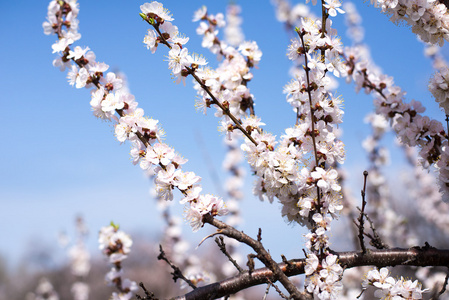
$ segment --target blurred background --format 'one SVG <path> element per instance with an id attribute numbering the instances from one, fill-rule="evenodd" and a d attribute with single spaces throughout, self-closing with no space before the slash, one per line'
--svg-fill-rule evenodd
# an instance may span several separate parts
<path id="1" fill-rule="evenodd" d="M 90 111 L 90 95 L 88 90 L 72 88 L 67 82 L 66 74 L 53 67 L 52 45 L 56 37 L 43 35 L 42 24 L 46 18 L 48 2 L 24 0 L 20 1 L 1 1 L 0 6 L 0 35 L 2 39 L 0 50 L 0 71 L 2 113 L 0 119 L 0 238 L 0 283 L 6 278 L 31 278 L 27 285 L 20 283 L 19 295 L 36 284 L 38 278 L 31 275 L 41 272 L 50 272 L 54 278 L 62 278 L 60 271 L 67 267 L 66 250 L 57 243 L 62 231 L 72 240 L 76 239 L 75 218 L 82 216 L 89 231 L 86 243 L 98 265 L 98 274 L 107 269 L 107 263 L 100 258 L 97 242 L 97 230 L 113 221 L 135 238 L 136 258 L 144 256 L 149 263 L 144 269 L 152 268 L 157 255 L 157 246 L 165 223 L 149 191 L 152 184 L 139 168 L 131 163 L 128 144 L 121 144 L 115 140 L 112 125 L 96 119 Z M 107 63 L 112 71 L 120 71 L 126 74 L 131 92 L 149 117 L 159 120 L 166 133 L 166 142 L 190 161 L 183 167 L 202 177 L 203 191 L 219 195 L 221 191 L 216 187 L 223 183 L 228 175 L 222 171 L 222 163 L 226 150 L 222 133 L 217 131 L 218 121 L 211 109 L 206 116 L 194 109 L 195 93 L 189 80 L 185 86 L 173 83 L 166 61 L 167 50 L 162 46 L 152 55 L 142 42 L 149 26 L 139 18 L 141 1 L 81 1 L 79 14 L 81 39 L 74 45 L 87 46 L 95 52 L 98 61 Z M 282 93 L 283 87 L 291 80 L 288 71 L 291 65 L 285 54 L 292 34 L 276 19 L 274 6 L 268 1 L 235 1 L 241 6 L 245 39 L 257 41 L 263 57 L 249 86 L 255 98 L 255 111 L 266 124 L 265 130 L 280 136 L 285 128 L 294 124 L 295 116 Z M 424 47 L 407 27 L 396 26 L 376 9 L 358 0 L 356 6 L 363 19 L 366 43 L 370 46 L 374 61 L 406 91 L 408 100 L 420 100 L 428 110 L 424 114 L 443 122 L 445 118 L 426 87 L 433 72 L 430 59 L 423 56 Z M 249 175 L 245 182 L 245 198 L 241 205 L 241 215 L 244 221 L 238 228 L 255 237 L 258 229 L 262 228 L 264 244 L 276 259 L 283 253 L 289 258 L 303 256 L 303 228 L 286 223 L 281 217 L 279 204 L 259 201 L 251 192 L 253 179 Z M 354 86 L 343 81 L 336 90 L 344 99 L 344 118 L 342 139 L 346 145 L 347 157 L 343 167 L 348 175 L 347 182 L 355 197 L 359 197 L 363 179 L 362 172 L 370 165 L 360 142 L 372 131 L 362 120 L 373 108 L 371 96 L 354 93 Z M 194 31 L 199 24 L 191 22 L 194 11 L 206 3 L 210 13 L 225 12 L 228 1 L 172 1 L 161 1 L 172 13 L 179 30 L 190 38 L 188 50 L 205 55 L 211 67 L 217 65 L 216 58 L 201 47 L 201 40 Z M 382 143 L 392 147 L 391 162 L 386 171 L 393 185 L 407 164 L 400 150 L 395 150 L 393 135 L 389 134 Z M 344 228 L 336 223 L 332 239 L 337 250 L 351 250 L 352 246 Z M 193 234 L 188 224 L 183 223 L 183 234 L 191 243 L 190 252 L 210 231 L 210 227 Z M 345 36 L 344 16 L 339 15 L 334 22 L 344 44 L 352 43 Z M 183 208 L 176 193 L 172 214 L 182 217 Z M 447 57 L 449 53 L 447 47 L 442 47 L 442 54 Z M 103 275 L 90 275 L 101 281 Z M 204 249 L 215 246 L 210 242 Z"/>

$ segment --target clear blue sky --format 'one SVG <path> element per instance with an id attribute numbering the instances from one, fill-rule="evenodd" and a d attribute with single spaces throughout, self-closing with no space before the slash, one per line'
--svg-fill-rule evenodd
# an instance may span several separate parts
<path id="1" fill-rule="evenodd" d="M 91 248 L 95 245 L 97 229 L 113 220 L 127 231 L 139 231 L 157 234 L 162 223 L 153 200 L 149 196 L 149 184 L 139 168 L 132 165 L 129 158 L 129 144 L 120 145 L 113 136 L 113 127 L 94 118 L 90 111 L 88 90 L 76 90 L 68 85 L 65 74 L 52 66 L 51 46 L 57 37 L 43 35 L 42 23 L 45 19 L 48 2 L 24 0 L 20 1 L 1 1 L 0 6 L 0 35 L 2 39 L 0 51 L 0 71 L 2 115 L 0 119 L 0 223 L 1 227 L 0 254 L 16 262 L 20 261 L 23 253 L 38 240 L 51 244 L 55 243 L 58 232 L 62 230 L 73 232 L 74 217 L 78 214 L 83 214 L 91 231 Z M 204 191 L 216 194 L 201 147 L 195 137 L 200 134 L 216 169 L 221 173 L 221 163 L 224 153 L 222 134 L 217 132 L 218 121 L 211 110 L 207 117 L 194 110 L 195 93 L 189 81 L 185 87 L 172 82 L 165 60 L 166 50 L 162 47 L 153 55 L 143 45 L 142 41 L 148 27 L 138 15 L 141 1 L 81 1 L 79 18 L 82 38 L 76 45 L 88 46 L 96 53 L 98 61 L 103 61 L 110 65 L 112 70 L 122 70 L 128 77 L 130 89 L 148 116 L 158 119 L 167 133 L 167 142 L 190 161 L 185 167 L 203 177 Z M 290 79 L 287 72 L 290 65 L 285 55 L 289 37 L 282 24 L 275 20 L 273 6 L 267 1 L 239 1 L 243 10 L 243 30 L 247 39 L 256 41 L 263 52 L 262 60 L 249 86 L 256 99 L 256 111 L 267 125 L 265 129 L 280 136 L 285 128 L 294 124 L 294 116 L 282 93 L 282 88 Z M 432 72 L 429 60 L 422 56 L 423 48 L 408 28 L 395 26 L 374 8 L 356 0 L 366 31 L 366 40 L 370 44 L 374 59 L 386 73 L 395 77 L 395 83 L 407 90 L 409 99 L 415 98 L 431 108 L 426 113 L 443 122 L 444 118 L 427 89 L 427 83 Z M 252 179 L 248 178 L 243 215 L 247 220 L 242 228 L 249 234 L 255 235 L 259 226 L 263 226 L 265 245 L 275 254 L 300 255 L 303 242 L 299 226 L 292 227 L 283 222 L 277 204 L 261 203 L 250 194 Z M 351 178 L 358 177 L 367 164 L 360 144 L 369 130 L 362 120 L 372 107 L 371 97 L 353 93 L 353 86 L 342 82 L 338 89 L 345 101 L 344 141 L 347 146 L 347 160 L 345 164 L 350 172 L 357 171 Z M 214 59 L 203 49 L 195 31 L 197 24 L 191 22 L 193 12 L 205 2 L 209 3 L 211 13 L 224 12 L 227 1 L 195 1 L 161 1 L 173 14 L 177 27 L 191 40 L 186 46 L 193 52 L 207 54 L 210 64 L 216 65 Z M 343 42 L 347 42 L 343 26 L 343 17 L 338 17 L 335 22 Z M 209 231 L 203 230 L 193 236 L 186 225 L 185 230 L 196 244 Z M 178 215 L 183 211 L 181 205 L 175 204 Z M 282 245 L 282 249 L 276 250 L 275 245 Z M 293 233 L 297 238 L 286 238 Z M 286 235 L 279 235 L 280 229 Z"/>

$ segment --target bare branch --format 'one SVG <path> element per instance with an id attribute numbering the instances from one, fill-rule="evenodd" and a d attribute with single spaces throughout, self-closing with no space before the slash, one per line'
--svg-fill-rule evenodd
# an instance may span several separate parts
<path id="1" fill-rule="evenodd" d="M 140 295 L 136 294 L 136 298 L 139 300 L 158 300 L 158 298 L 156 298 L 152 292 L 150 292 L 147 290 L 142 282 L 140 282 L 139 285 L 142 289 L 144 291 L 145 297 L 141 297 Z"/>
<path id="2" fill-rule="evenodd" d="M 158 260 L 163 260 L 167 262 L 173 270 L 173 271 L 171 274 L 173 275 L 173 279 L 176 283 L 177 279 L 180 279 L 184 281 L 191 287 L 194 289 L 196 289 L 197 288 L 193 282 L 185 277 L 182 273 L 182 271 L 167 258 L 163 249 L 161 245 L 159 245 L 160 253 L 158 257 Z"/>
<path id="3" fill-rule="evenodd" d="M 280 282 L 290 294 L 293 299 L 307 299 L 307 293 L 301 293 L 297 288 L 288 278 L 273 259 L 267 250 L 265 249 L 260 241 L 252 239 L 252 238 L 242 232 L 237 230 L 231 226 L 214 218 L 210 215 L 204 215 L 203 218 L 204 223 L 208 223 L 213 226 L 220 230 L 223 235 L 230 237 L 247 245 L 251 247 L 257 254 L 257 258 L 267 267 L 273 272 L 274 277 L 272 281 L 274 282 L 279 280 Z"/>
<path id="4" fill-rule="evenodd" d="M 244 271 L 238 264 L 231 256 L 227 251 L 226 249 L 226 245 L 225 244 L 222 236 L 215 238 L 215 242 L 216 242 L 218 246 L 221 251 L 229 260 L 236 268 L 239 272 L 239 273 L 243 273 Z"/>
<path id="5" fill-rule="evenodd" d="M 368 173 L 366 170 L 363 172 L 364 178 L 364 183 L 362 191 L 361 189 L 362 203 L 362 207 L 358 221 L 359 232 L 358 236 L 362 252 L 362 253 L 366 253 L 366 249 L 364 241 L 364 234 L 363 236 L 364 230 L 364 214 L 365 208 L 367 203 L 365 198 L 366 192 L 366 185 Z"/>
<path id="6" fill-rule="evenodd" d="M 370 227 L 373 233 L 373 236 L 366 233 L 364 234 L 367 236 L 371 239 L 370 244 L 371 245 L 377 249 L 389 249 L 390 247 L 382 241 L 381 237 L 380 237 L 375 228 L 374 225 L 373 221 L 369 218 L 367 214 L 365 214 L 366 219 L 367 219 L 370 224 Z"/>

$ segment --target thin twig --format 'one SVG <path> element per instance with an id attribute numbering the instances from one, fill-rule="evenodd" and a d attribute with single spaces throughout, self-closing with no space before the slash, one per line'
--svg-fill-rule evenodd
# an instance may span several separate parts
<path id="1" fill-rule="evenodd" d="M 196 249 L 200 246 L 201 246 L 203 242 L 209 238 L 222 233 L 220 232 L 222 231 L 218 230 L 214 233 L 210 234 L 203 238 L 197 246 Z"/>
<path id="2" fill-rule="evenodd" d="M 155 297 L 153 293 L 148 291 L 145 287 L 142 281 L 141 283 L 140 281 L 139 285 L 144 292 L 145 293 L 145 297 L 142 298 L 140 295 L 136 294 L 136 298 L 140 300 L 157 300 L 159 299 Z"/>
<path id="3" fill-rule="evenodd" d="M 169 260 L 166 256 L 164 251 L 161 244 L 160 246 L 159 244 L 160 253 L 157 258 L 159 259 L 157 260 L 163 260 L 167 262 L 173 270 L 173 271 L 171 274 L 173 275 L 173 279 L 176 283 L 177 279 L 180 279 L 186 282 L 188 285 L 194 289 L 196 289 L 197 288 L 195 284 L 190 280 L 185 277 L 182 273 L 180 269 Z"/>
<path id="4" fill-rule="evenodd" d="M 267 296 L 268 296 L 269 290 L 272 285 L 272 284 L 270 281 L 267 285 L 267 286 L 264 296 L 262 300 L 266 300 Z"/>
<path id="5" fill-rule="evenodd" d="M 358 221 L 359 223 L 359 233 L 358 235 L 362 253 L 366 253 L 366 249 L 364 241 L 364 234 L 363 236 L 364 228 L 364 219 L 366 203 L 367 203 L 365 198 L 366 192 L 366 186 L 368 173 L 366 170 L 363 172 L 364 178 L 364 183 L 362 191 L 361 189 L 362 203 L 362 207 Z"/>
<path id="6" fill-rule="evenodd" d="M 226 244 L 225 246 L 224 240 L 222 236 L 214 238 L 216 243 L 221 251 L 229 260 L 236 268 L 239 272 L 240 274 L 244 272 L 244 271 L 238 264 L 231 256 L 227 251 L 226 248 Z"/>
<path id="7" fill-rule="evenodd" d="M 369 218 L 367 214 L 365 212 L 365 217 L 368 221 L 370 223 L 370 227 L 372 231 L 374 236 L 368 235 L 370 234 L 365 233 L 365 235 L 371 239 L 370 244 L 376 248 L 377 249 L 389 249 L 390 247 L 382 241 L 381 237 L 380 236 L 377 232 L 374 225 L 373 221 Z"/>
<path id="8" fill-rule="evenodd" d="M 284 294 L 282 292 L 277 285 L 270 281 L 270 279 L 267 279 L 269 283 L 274 288 L 281 298 L 289 300 L 288 299 L 290 298 L 288 297 Z M 267 290 L 268 292 L 268 287 Z"/>

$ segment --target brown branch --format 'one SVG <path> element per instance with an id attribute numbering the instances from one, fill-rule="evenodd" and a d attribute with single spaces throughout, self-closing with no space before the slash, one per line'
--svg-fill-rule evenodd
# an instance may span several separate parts
<path id="1" fill-rule="evenodd" d="M 273 277 L 272 282 L 279 281 L 290 294 L 293 299 L 307 299 L 307 295 L 305 293 L 301 293 L 294 284 L 290 281 L 286 275 L 281 269 L 278 264 L 274 261 L 268 251 L 264 248 L 262 244 L 259 240 L 255 240 L 250 237 L 242 232 L 237 230 L 231 226 L 214 218 L 210 215 L 205 215 L 203 218 L 204 223 L 207 223 L 217 228 L 220 232 L 222 234 L 245 244 L 251 247 L 257 254 L 257 258 L 268 268 L 272 271 Z M 253 272 L 251 272 L 251 277 L 253 276 Z"/>
<path id="2" fill-rule="evenodd" d="M 350 268 L 362 266 L 375 266 L 379 268 L 383 267 L 400 265 L 419 266 L 445 266 L 449 265 L 449 249 L 441 250 L 429 247 L 415 247 L 408 249 L 402 249 L 398 248 L 383 250 L 369 250 L 364 254 L 360 251 L 343 252 L 337 253 L 341 265 L 346 268 Z M 177 297 L 172 299 L 179 300 L 208 299 L 216 299 L 228 295 L 233 294 L 250 287 L 271 282 L 276 282 L 275 276 L 271 270 L 267 268 L 254 269 L 250 277 L 248 272 L 205 286 L 196 289 L 182 296 Z M 288 265 L 285 263 L 279 263 L 278 267 L 287 277 L 304 274 L 305 259 L 295 259 L 289 261 Z"/>

